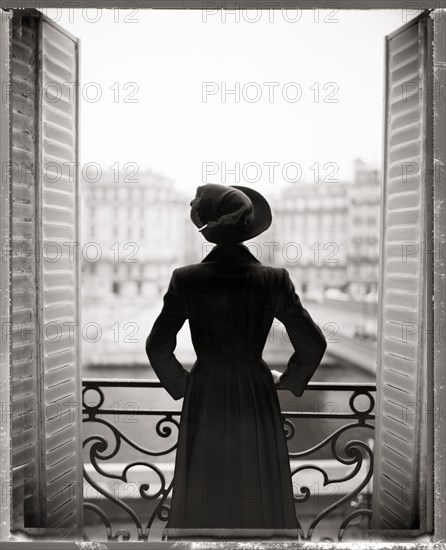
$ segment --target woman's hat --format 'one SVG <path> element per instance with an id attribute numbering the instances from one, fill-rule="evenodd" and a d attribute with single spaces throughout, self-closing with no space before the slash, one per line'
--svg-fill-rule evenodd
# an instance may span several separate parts
<path id="1" fill-rule="evenodd" d="M 191 211 L 190 215 L 193 222 L 199 229 L 208 241 L 220 244 L 245 241 L 254 237 L 265 231 L 272 223 L 272 214 L 269 204 L 261 194 L 253 189 L 242 186 L 228 186 L 217 184 L 205 184 L 197 188 L 196 195 L 191 202 Z"/>

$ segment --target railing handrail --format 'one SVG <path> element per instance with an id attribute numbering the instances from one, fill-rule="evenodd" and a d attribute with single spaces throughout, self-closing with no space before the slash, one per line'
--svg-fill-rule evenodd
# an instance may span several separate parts
<path id="1" fill-rule="evenodd" d="M 82 378 L 82 385 L 85 386 L 91 385 L 93 386 L 112 387 L 122 386 L 127 387 L 148 387 L 153 388 L 158 387 L 163 388 L 161 382 L 155 379 L 133 379 L 115 378 L 111 379 L 93 378 Z M 307 386 L 305 391 L 325 390 L 350 391 L 357 389 L 365 391 L 376 391 L 376 383 L 360 382 L 310 382 Z M 285 390 L 286 388 L 281 385 L 275 387 L 280 390 Z"/>

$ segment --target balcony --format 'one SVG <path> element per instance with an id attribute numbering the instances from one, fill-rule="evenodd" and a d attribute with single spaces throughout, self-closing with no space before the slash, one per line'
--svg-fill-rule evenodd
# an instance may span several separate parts
<path id="1" fill-rule="evenodd" d="M 84 541 L 165 541 L 164 531 L 168 517 L 181 408 L 144 408 L 139 402 L 160 402 L 166 393 L 159 382 L 153 380 L 83 379 L 84 516 Z M 315 382 L 309 384 L 303 398 L 299 398 L 306 410 L 291 400 L 284 405 L 284 397 L 293 395 L 278 386 L 284 427 L 288 445 L 299 534 L 302 541 L 328 541 L 365 540 L 370 527 L 371 507 L 371 482 L 373 471 L 374 412 L 376 385 L 368 383 L 335 383 Z M 139 395 L 139 401 L 130 401 Z M 107 399 L 113 402 L 107 407 Z"/>

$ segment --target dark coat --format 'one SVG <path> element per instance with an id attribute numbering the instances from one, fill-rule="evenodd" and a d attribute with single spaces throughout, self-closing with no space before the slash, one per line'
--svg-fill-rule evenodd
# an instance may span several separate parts
<path id="1" fill-rule="evenodd" d="M 146 340 L 146 351 L 151 364 L 164 387 L 175 400 L 184 397 L 178 442 L 171 509 L 168 525 L 168 538 L 179 536 L 297 536 L 297 521 L 294 507 L 288 454 L 276 388 L 269 368 L 261 357 L 274 317 L 283 323 L 295 349 L 280 382 L 295 395 L 300 397 L 326 351 L 326 341 L 321 331 L 303 307 L 287 271 L 262 265 L 244 245 L 217 245 L 200 263 L 175 269 L 165 296 L 163 308 Z M 187 318 L 197 359 L 189 374 L 175 357 L 176 336 Z"/>

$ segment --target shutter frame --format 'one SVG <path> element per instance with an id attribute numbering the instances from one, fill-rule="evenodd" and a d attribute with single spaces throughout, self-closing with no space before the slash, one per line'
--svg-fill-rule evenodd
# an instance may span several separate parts
<path id="1" fill-rule="evenodd" d="M 446 239 L 446 101 L 444 94 L 446 82 L 446 9 L 435 9 L 433 13 L 434 25 L 433 45 L 434 49 L 434 81 L 436 85 L 434 92 L 434 167 L 435 171 L 434 184 L 434 240 L 436 247 L 437 255 L 434 267 L 434 326 L 439 334 L 434 341 L 434 379 L 433 390 L 435 411 L 446 411 L 446 348 L 442 330 L 446 325 L 446 258 L 443 252 Z M 446 502 L 444 490 L 446 477 L 446 432 L 444 424 L 445 417 L 441 415 L 439 421 L 434 423 L 433 430 L 434 465 L 435 469 L 432 487 L 434 517 L 432 521 L 434 525 L 434 542 L 441 542 L 446 541 Z"/>
<path id="2" fill-rule="evenodd" d="M 0 140 L 0 165 L 1 169 L 0 192 L 0 221 L 1 235 L 4 240 L 2 244 L 0 268 L 0 316 L 2 331 L 2 344 L 0 354 L 0 400 L 2 404 L 0 439 L 0 485 L 3 489 L 0 501 L 0 540 L 5 541 L 9 538 L 12 521 L 12 483 L 10 406 L 12 405 L 10 386 L 11 378 L 11 340 L 8 329 L 4 332 L 3 327 L 9 327 L 11 320 L 11 295 L 10 256 L 9 252 L 10 242 L 10 228 L 11 206 L 10 177 L 8 168 L 10 164 L 10 99 L 8 93 L 2 99 L 0 106 L 0 128 L 8 128 L 8 132 L 2 132 Z M 0 8 L 0 82 L 10 82 L 11 18 L 13 14 Z"/>
<path id="3" fill-rule="evenodd" d="M 11 341 L 10 345 L 11 355 L 9 368 L 11 373 L 11 403 L 12 407 L 11 424 L 12 447 L 11 451 L 12 471 L 12 530 L 24 530 L 29 525 L 40 525 L 42 521 L 39 493 L 40 477 L 40 463 L 34 458 L 39 455 L 40 439 L 39 435 L 37 390 L 38 378 L 36 368 L 38 361 L 38 339 L 37 332 L 38 320 L 36 302 L 36 234 L 37 230 L 36 215 L 36 133 L 36 102 L 32 92 L 36 90 L 37 64 L 35 49 L 37 37 L 37 21 L 34 16 L 34 10 L 25 10 L 21 12 L 12 11 L 10 46 L 10 161 L 9 177 L 10 181 L 10 261 L 11 295 L 10 312 L 12 328 L 10 335 Z M 23 326 L 29 328 L 29 332 L 22 333 Z M 31 91 L 27 97 L 21 94 Z"/>
<path id="4" fill-rule="evenodd" d="M 373 531 L 383 533 L 387 536 L 416 535 L 426 532 L 426 494 L 431 475 L 426 447 L 431 427 L 421 418 L 430 402 L 428 398 L 431 381 L 431 338 L 425 336 L 431 326 L 432 312 L 431 302 L 432 294 L 431 266 L 425 257 L 430 257 L 426 252 L 432 244 L 432 112 L 432 106 L 426 95 L 418 102 L 421 120 L 412 121 L 420 136 L 412 140 L 419 152 L 419 170 L 415 178 L 418 185 L 414 188 L 403 181 L 403 162 L 411 148 L 409 139 L 400 141 L 400 151 L 406 151 L 406 155 L 396 159 L 393 167 L 389 166 L 390 158 L 395 151 L 395 118 L 395 106 L 403 101 L 392 101 L 390 58 L 393 41 L 401 46 L 404 42 L 404 33 L 410 34 L 415 28 L 418 40 L 413 48 L 416 52 L 418 83 L 418 92 L 408 100 L 409 108 L 420 93 L 420 87 L 424 92 L 432 86 L 431 60 L 432 56 L 432 21 L 426 11 L 385 38 L 385 53 L 383 175 L 383 188 L 381 205 L 380 273 L 379 296 L 377 387 L 377 402 L 372 521 Z M 396 281 L 405 275 L 403 267 L 393 272 L 389 267 L 392 257 L 402 265 L 403 242 L 415 242 L 419 246 L 417 257 L 408 261 L 406 296 L 401 288 L 392 290 L 391 280 Z M 410 344 L 391 340 L 399 333 L 402 338 L 404 323 L 413 323 L 417 328 L 416 337 Z M 413 234 L 406 240 L 398 225 L 405 220 Z M 395 205 L 406 200 L 407 211 L 395 212 Z M 410 292 L 411 276 L 415 277 L 417 295 Z M 394 180 L 389 187 L 389 179 L 394 178 L 400 167 L 401 181 Z M 407 386 L 397 377 L 408 376 Z M 407 392 L 407 397 L 399 397 L 396 391 Z M 408 414 L 403 422 L 403 414 L 405 404 Z M 419 202 L 418 210 L 414 207 L 413 198 Z M 404 62 L 394 70 L 401 72 Z M 389 329 L 389 322 L 392 318 L 395 325 Z M 412 82 L 404 77 L 399 83 Z M 410 124 L 400 131 L 400 138 Z M 413 423 L 406 418 L 413 413 Z M 402 367 L 406 355 L 406 372 Z M 411 209 L 413 220 L 407 215 Z M 392 121 L 389 113 L 394 108 Z M 402 55 L 403 46 L 396 55 Z M 398 514 L 399 507 L 406 512 Z M 395 243 L 391 246 L 392 232 Z M 393 311 L 391 305 L 392 295 L 394 300 Z"/>

